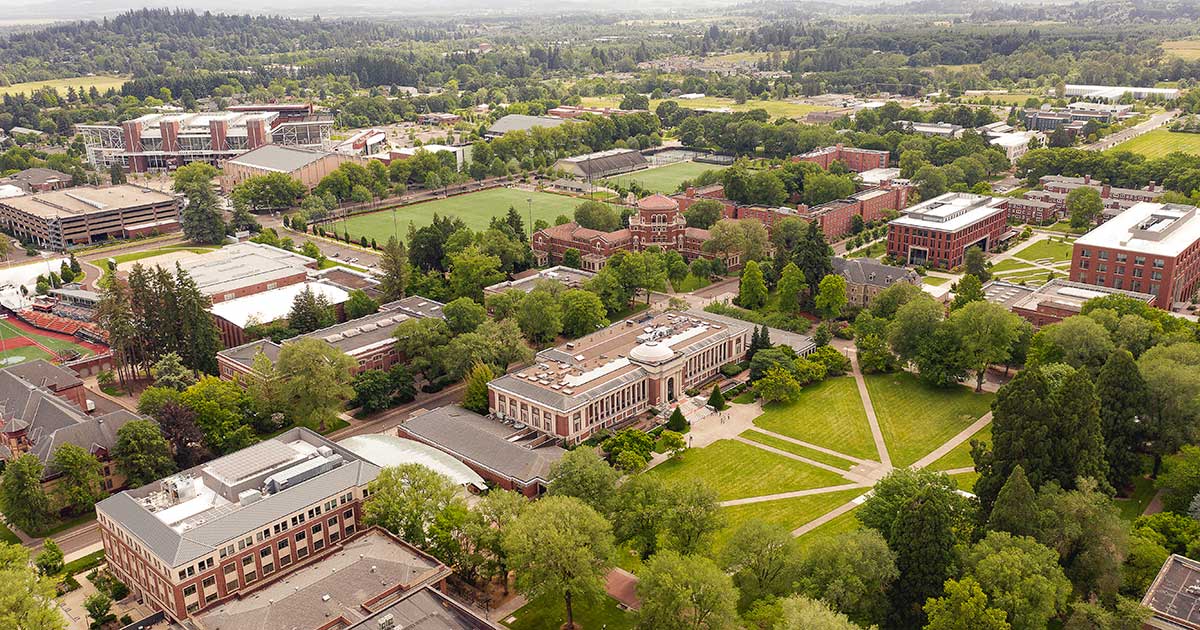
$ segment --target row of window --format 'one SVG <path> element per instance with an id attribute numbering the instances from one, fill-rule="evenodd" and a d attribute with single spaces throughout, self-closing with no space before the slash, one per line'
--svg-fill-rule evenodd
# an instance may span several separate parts
<path id="1" fill-rule="evenodd" d="M 1106 250 L 1098 250 L 1095 257 L 1102 261 L 1106 261 L 1110 259 L 1110 252 Z M 1123 252 L 1115 252 L 1115 262 L 1120 263 L 1125 263 L 1128 259 L 1128 255 Z M 1145 256 L 1134 256 L 1134 266 L 1144 266 L 1148 260 Z M 1158 269 L 1164 268 L 1165 264 L 1165 260 L 1160 258 L 1155 258 L 1152 263 L 1153 268 Z M 1092 258 L 1092 251 L 1087 248 L 1080 248 L 1080 254 L 1081 258 Z"/>

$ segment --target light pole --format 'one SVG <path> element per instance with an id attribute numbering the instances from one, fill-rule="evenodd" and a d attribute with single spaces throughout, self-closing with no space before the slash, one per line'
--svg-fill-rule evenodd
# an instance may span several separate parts
<path id="1" fill-rule="evenodd" d="M 527 197 L 526 202 L 527 200 L 529 223 L 528 227 L 530 240 L 533 232 L 532 207 L 532 197 Z"/>

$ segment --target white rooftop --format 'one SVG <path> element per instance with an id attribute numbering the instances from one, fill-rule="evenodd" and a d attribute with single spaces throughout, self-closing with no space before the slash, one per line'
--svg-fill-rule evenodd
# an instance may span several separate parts
<path id="1" fill-rule="evenodd" d="M 270 323 L 287 317 L 290 312 L 294 298 L 309 287 L 316 296 L 324 296 L 332 306 L 348 300 L 349 294 L 343 289 L 326 283 L 309 281 L 293 284 L 284 287 L 214 304 L 210 309 L 212 313 L 244 329 L 250 322 L 263 323 Z"/>
<path id="2" fill-rule="evenodd" d="M 1003 147 L 1018 147 L 1027 145 L 1037 132 L 1027 131 L 1025 132 L 1014 132 L 997 134 L 990 142 L 990 144 Z"/>
<path id="3" fill-rule="evenodd" d="M 17 197 L 26 194 L 24 190 L 17 186 L 9 184 L 0 185 L 0 199 L 6 198 Z"/>
<path id="4" fill-rule="evenodd" d="M 953 232 L 1003 211 L 1005 199 L 973 194 L 950 192 L 923 202 L 904 210 L 902 216 L 892 221 L 891 224 L 907 226 L 947 232 Z"/>
<path id="5" fill-rule="evenodd" d="M 1200 238 L 1200 219 L 1197 215 L 1197 208 L 1192 206 L 1146 202 L 1140 202 L 1102 224 L 1078 239 L 1075 246 L 1113 248 L 1164 256 L 1177 256 Z"/>
<path id="6" fill-rule="evenodd" d="M 864 184 L 877 185 L 883 181 L 897 179 L 900 175 L 900 168 L 880 168 L 870 169 L 859 174 L 860 179 Z"/>

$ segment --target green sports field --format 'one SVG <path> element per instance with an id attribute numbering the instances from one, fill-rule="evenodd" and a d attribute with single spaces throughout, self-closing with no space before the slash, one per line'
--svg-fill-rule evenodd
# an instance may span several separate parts
<path id="1" fill-rule="evenodd" d="M 539 218 L 553 224 L 556 217 L 562 214 L 572 216 L 574 208 L 584 200 L 561 195 L 504 188 L 496 188 L 487 190 L 404 206 L 355 216 L 344 222 L 338 221 L 330 225 L 340 233 L 347 229 L 355 240 L 364 235 L 369 239 L 373 238 L 382 243 L 398 229 L 401 239 L 406 233 L 410 223 L 419 228 L 430 224 L 434 214 L 457 217 L 473 230 L 483 230 L 487 228 L 492 217 L 505 215 L 510 207 L 518 209 L 528 229 L 530 221 L 528 199 L 532 199 L 532 218 L 535 223 Z"/>
<path id="2" fill-rule="evenodd" d="M 713 170 L 721 170 L 727 167 L 717 165 L 686 161 L 663 166 L 646 169 L 611 178 L 607 180 L 627 187 L 635 180 L 646 190 L 668 194 L 676 192 L 682 182 L 693 179 L 702 173 Z"/>
<path id="3" fill-rule="evenodd" d="M 1117 145 L 1112 150 L 1126 150 L 1143 155 L 1149 158 L 1161 157 L 1173 152 L 1182 152 L 1192 154 L 1200 154 L 1200 134 L 1172 132 L 1161 128 L 1152 131 Z"/>

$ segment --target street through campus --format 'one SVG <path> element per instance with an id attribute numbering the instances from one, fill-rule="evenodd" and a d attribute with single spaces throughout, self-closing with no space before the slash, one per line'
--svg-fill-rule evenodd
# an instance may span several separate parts
<path id="1" fill-rule="evenodd" d="M 1132 127 L 1103 138 L 1094 143 L 1084 145 L 1080 148 L 1095 151 L 1101 151 L 1109 149 L 1119 144 L 1154 130 L 1166 124 L 1180 114 L 1179 110 L 1170 110 L 1152 115 L 1149 119 Z"/>

